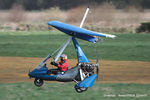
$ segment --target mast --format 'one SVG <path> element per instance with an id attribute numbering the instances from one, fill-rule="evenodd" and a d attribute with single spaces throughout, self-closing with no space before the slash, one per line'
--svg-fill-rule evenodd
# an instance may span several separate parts
<path id="1" fill-rule="evenodd" d="M 86 10 L 86 11 L 82 20 L 80 26 L 81 29 L 84 23 L 86 18 L 89 11 L 89 6 Z"/>

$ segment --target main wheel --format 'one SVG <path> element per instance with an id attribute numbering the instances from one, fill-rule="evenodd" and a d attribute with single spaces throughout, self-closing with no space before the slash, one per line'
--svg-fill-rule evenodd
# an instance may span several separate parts
<path id="1" fill-rule="evenodd" d="M 87 91 L 88 88 L 79 88 L 83 91 Z"/>
<path id="2" fill-rule="evenodd" d="M 76 92 L 81 93 L 84 91 L 85 91 L 89 88 L 75 88 Z"/>
<path id="3" fill-rule="evenodd" d="M 76 92 L 81 93 L 84 91 L 79 88 L 75 88 Z"/>
<path id="4" fill-rule="evenodd" d="M 44 82 L 42 79 L 37 79 L 37 77 L 34 81 L 34 84 L 38 87 L 42 86 Z"/>

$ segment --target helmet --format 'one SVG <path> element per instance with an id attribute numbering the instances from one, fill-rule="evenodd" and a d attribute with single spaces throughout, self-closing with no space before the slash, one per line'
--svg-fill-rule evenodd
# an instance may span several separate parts
<path id="1" fill-rule="evenodd" d="M 66 54 L 62 54 L 60 57 L 62 61 L 63 60 L 67 59 L 67 55 Z"/>

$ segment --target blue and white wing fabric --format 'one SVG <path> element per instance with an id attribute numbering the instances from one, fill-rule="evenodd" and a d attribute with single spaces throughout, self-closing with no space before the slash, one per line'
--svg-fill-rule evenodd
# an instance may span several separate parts
<path id="1" fill-rule="evenodd" d="M 110 38 L 114 38 L 117 36 L 113 35 L 100 33 L 92 31 L 82 28 L 68 24 L 57 21 L 50 21 L 49 20 L 48 25 L 50 25 L 63 32 L 71 36 L 79 38 L 83 40 L 84 40 L 94 43 L 98 40 L 97 39 L 95 36 L 102 37 Z"/>

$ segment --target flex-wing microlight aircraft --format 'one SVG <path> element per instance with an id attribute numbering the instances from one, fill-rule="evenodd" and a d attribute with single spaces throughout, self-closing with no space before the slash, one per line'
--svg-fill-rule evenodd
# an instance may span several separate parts
<path id="1" fill-rule="evenodd" d="M 69 35 L 68 40 L 59 48 L 51 54 L 47 54 L 49 55 L 34 69 L 30 72 L 28 74 L 30 78 L 35 78 L 34 83 L 35 85 L 39 87 L 43 85 L 44 81 L 43 80 L 51 81 L 55 81 L 68 82 L 73 81 L 76 83 L 74 87 L 77 92 L 80 93 L 87 90 L 89 87 L 93 86 L 93 85 L 95 81 L 98 76 L 99 70 L 99 68 L 98 57 L 95 64 L 90 63 L 89 59 L 86 56 L 80 46 L 76 39 L 77 38 L 88 41 L 94 43 L 96 43 L 98 40 L 97 36 L 98 37 L 103 37 L 114 38 L 117 36 L 113 35 L 100 33 L 92 31 L 82 28 L 84 22 L 88 13 L 89 9 L 88 7 L 81 22 L 80 27 L 79 27 L 64 23 L 57 21 L 49 21 L 48 24 L 49 25 L 68 35 Z M 62 73 L 61 72 L 54 75 L 51 75 L 47 74 L 48 70 L 45 63 L 51 57 L 57 52 L 58 52 L 54 60 L 54 62 L 58 62 L 57 61 L 71 40 L 72 40 L 73 43 L 76 50 L 78 61 L 77 65 L 74 67 L 73 67 Z M 95 69 L 96 67 L 96 71 L 95 73 Z"/>

